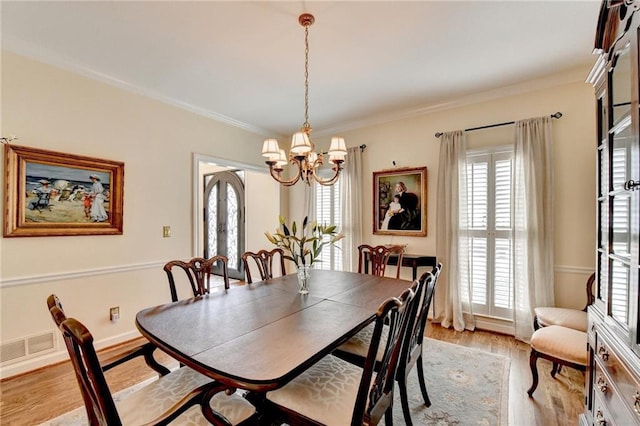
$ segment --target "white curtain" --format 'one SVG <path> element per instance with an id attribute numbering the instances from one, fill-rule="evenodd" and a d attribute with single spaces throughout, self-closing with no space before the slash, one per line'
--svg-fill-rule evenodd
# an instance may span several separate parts
<path id="1" fill-rule="evenodd" d="M 469 267 L 469 238 L 467 219 L 466 137 L 464 131 L 454 131 L 443 134 L 440 141 L 439 167 L 437 187 L 436 208 L 436 254 L 439 262 L 443 263 L 443 271 L 440 276 L 436 291 L 434 307 L 435 311 L 435 322 L 440 322 L 443 327 L 453 326 L 455 330 L 475 329 L 470 300 L 471 293 Z"/>
<path id="2" fill-rule="evenodd" d="M 363 223 L 367 221 L 363 216 L 362 202 L 363 180 L 362 176 L 363 164 L 363 150 L 358 146 L 356 147 L 349 147 L 343 172 L 339 180 L 341 187 L 341 215 L 342 230 L 345 234 L 345 238 L 342 241 L 342 249 L 343 269 L 346 271 L 357 271 L 357 246 L 362 243 L 363 227 Z"/>
<path id="3" fill-rule="evenodd" d="M 520 340 L 528 341 L 533 331 L 533 309 L 537 306 L 554 306 L 553 244 L 552 173 L 552 155 L 551 118 L 547 117 L 529 119 L 516 122 L 516 139 L 514 153 L 514 291 L 515 296 L 514 313 L 515 337 Z"/>

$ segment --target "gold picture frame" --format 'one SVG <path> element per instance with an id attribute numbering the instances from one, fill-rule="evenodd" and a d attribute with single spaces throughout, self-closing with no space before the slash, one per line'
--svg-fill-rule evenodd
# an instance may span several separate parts
<path id="1" fill-rule="evenodd" d="M 417 167 L 415 168 L 398 168 L 373 172 L 373 235 L 427 236 L 427 167 Z"/>
<path id="2" fill-rule="evenodd" d="M 72 236 L 85 235 L 121 235 L 123 231 L 123 207 L 124 163 L 27 147 L 6 144 L 4 149 L 5 161 L 5 187 L 4 222 L 3 233 L 4 237 Z"/>

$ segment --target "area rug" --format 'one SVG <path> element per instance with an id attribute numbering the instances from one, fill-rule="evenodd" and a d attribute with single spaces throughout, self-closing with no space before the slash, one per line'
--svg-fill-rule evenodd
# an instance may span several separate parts
<path id="1" fill-rule="evenodd" d="M 423 402 L 417 378 L 417 372 L 412 370 L 409 374 L 408 387 L 409 404 L 413 425 L 461 426 L 474 425 L 508 425 L 508 401 L 510 361 L 506 356 L 452 344 L 437 340 L 426 338 L 423 350 L 425 380 L 432 406 L 426 407 Z M 399 392 L 395 392 L 394 409 L 394 425 L 405 425 L 399 396 Z"/>
<path id="2" fill-rule="evenodd" d="M 508 425 L 508 389 L 510 361 L 504 356 L 427 338 L 424 347 L 424 368 L 427 387 L 432 405 L 428 408 L 424 405 L 419 388 L 416 371 L 410 371 L 408 385 L 409 404 L 414 425 L 460 426 L 473 425 Z M 41 426 L 79 426 L 87 424 L 84 406 L 42 424 Z M 405 425 L 398 392 L 396 392 L 394 404 L 394 425 Z M 120 399 L 147 383 L 146 382 L 114 394 L 114 399 Z"/>

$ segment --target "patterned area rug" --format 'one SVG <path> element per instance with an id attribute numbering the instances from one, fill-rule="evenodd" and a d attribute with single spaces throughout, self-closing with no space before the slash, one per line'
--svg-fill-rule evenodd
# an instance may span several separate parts
<path id="1" fill-rule="evenodd" d="M 409 376 L 408 391 L 410 408 L 414 425 L 460 426 L 473 425 L 508 425 L 508 389 L 510 361 L 504 356 L 452 344 L 432 339 L 425 339 L 424 358 L 424 368 L 427 387 L 432 404 L 429 408 L 424 405 L 420 391 L 416 372 L 412 371 Z M 78 426 L 87 424 L 84 406 L 42 424 L 41 426 Z M 405 425 L 398 392 L 396 392 L 394 404 L 394 425 Z M 144 385 L 146 382 L 114 394 L 114 400 L 122 398 Z"/>
<path id="2" fill-rule="evenodd" d="M 426 338 L 423 352 L 425 379 L 432 406 L 426 408 L 420 392 L 416 371 L 410 371 L 408 385 L 409 405 L 414 425 L 435 425 L 440 426 L 457 425 L 461 426 L 472 425 L 508 425 L 508 395 L 510 360 L 505 356 Z M 394 409 L 394 425 L 405 425 L 399 396 L 399 392 L 395 392 Z"/>

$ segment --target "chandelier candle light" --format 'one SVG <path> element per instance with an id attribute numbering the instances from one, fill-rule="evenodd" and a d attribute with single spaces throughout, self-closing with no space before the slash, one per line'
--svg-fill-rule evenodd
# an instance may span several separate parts
<path id="1" fill-rule="evenodd" d="M 333 176 L 325 179 L 320 177 L 317 173 L 317 169 L 324 163 L 324 153 L 315 151 L 315 147 L 310 138 L 311 127 L 308 121 L 309 63 L 308 59 L 309 53 L 309 27 L 314 23 L 315 19 L 313 15 L 306 13 L 299 16 L 298 21 L 305 29 L 305 120 L 299 132 L 295 133 L 292 138 L 291 148 L 288 157 L 280 147 L 276 139 L 266 139 L 263 144 L 262 155 L 268 158 L 266 162 L 269 167 L 271 176 L 284 186 L 292 186 L 301 179 L 309 186 L 313 180 L 322 185 L 332 185 L 337 181 L 343 166 L 347 152 L 344 137 L 332 137 L 330 148 L 327 153 L 332 164 Z M 298 167 L 296 175 L 289 180 L 283 179 L 282 174 L 283 168 L 288 162 Z"/>

